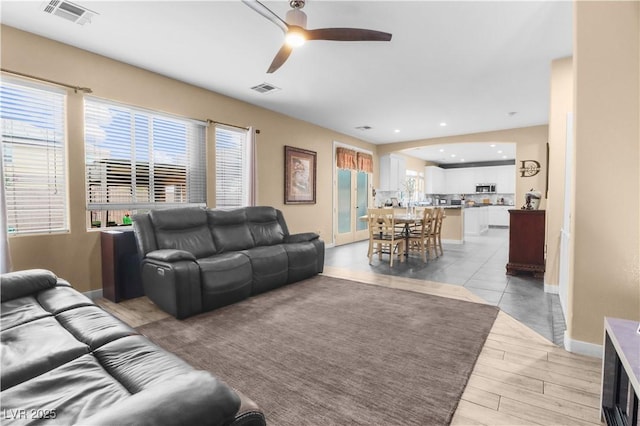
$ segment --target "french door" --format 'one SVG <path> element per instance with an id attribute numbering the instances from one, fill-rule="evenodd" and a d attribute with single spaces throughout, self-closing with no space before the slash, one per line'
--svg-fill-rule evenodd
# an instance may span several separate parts
<path id="1" fill-rule="evenodd" d="M 369 203 L 369 183 L 371 179 L 371 174 L 366 172 L 353 170 L 339 169 L 336 168 L 335 184 L 334 189 L 335 198 L 334 211 L 334 240 L 336 245 L 341 245 L 350 243 L 361 240 L 368 239 L 368 223 L 358 218 L 367 214 L 367 207 Z"/>

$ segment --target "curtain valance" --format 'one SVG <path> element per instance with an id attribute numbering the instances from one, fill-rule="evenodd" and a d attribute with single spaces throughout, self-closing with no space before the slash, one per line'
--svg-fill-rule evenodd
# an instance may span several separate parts
<path id="1" fill-rule="evenodd" d="M 341 169 L 345 169 L 356 170 L 357 166 L 356 151 L 347 148 L 337 147 L 336 150 L 336 161 L 337 167 Z"/>
<path id="2" fill-rule="evenodd" d="M 357 167 L 359 171 L 363 171 L 369 173 L 373 173 L 373 159 L 372 155 L 366 153 L 358 152 L 357 155 Z"/>

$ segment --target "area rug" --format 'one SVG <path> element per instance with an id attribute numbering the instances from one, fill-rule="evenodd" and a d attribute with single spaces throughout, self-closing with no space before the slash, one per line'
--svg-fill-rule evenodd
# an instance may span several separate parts
<path id="1" fill-rule="evenodd" d="M 183 320 L 168 318 L 137 328 L 161 347 L 178 355 L 197 368 L 208 370 L 255 401 L 265 413 L 268 424 L 290 426 L 315 425 L 449 425 L 468 379 L 498 312 L 496 307 L 333 278 L 320 275 L 313 278 L 256 296 L 236 304 Z"/>

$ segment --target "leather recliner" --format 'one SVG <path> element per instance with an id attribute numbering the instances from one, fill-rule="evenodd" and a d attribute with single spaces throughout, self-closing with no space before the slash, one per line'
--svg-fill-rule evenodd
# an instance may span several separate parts
<path id="1" fill-rule="evenodd" d="M 142 257 L 141 272 L 145 294 L 163 310 L 180 319 L 224 306 L 272 289 L 310 277 L 323 271 L 324 261 L 324 243 L 316 233 L 290 234 L 281 211 L 271 207 L 247 207 L 231 210 L 196 208 L 185 208 L 158 210 L 134 215 L 133 224 L 139 252 Z"/>
<path id="2" fill-rule="evenodd" d="M 129 425 L 156 424 L 232 426 L 265 426 L 264 416 L 255 403 L 208 372 L 195 369 L 181 359 L 157 346 L 129 326 L 107 313 L 50 271 L 42 270 L 29 270 L 0 275 L 0 337 L 1 343 L 0 376 L 3 425 L 35 423 L 97 425 Z"/>

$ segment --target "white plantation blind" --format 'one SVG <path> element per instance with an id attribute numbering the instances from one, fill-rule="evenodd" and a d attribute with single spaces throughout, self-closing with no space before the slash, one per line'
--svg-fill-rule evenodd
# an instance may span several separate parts
<path id="1" fill-rule="evenodd" d="M 7 215 L 7 225 L 9 234 L 51 233 L 68 231 L 65 147 L 66 142 L 65 123 L 66 94 L 63 90 L 33 83 L 4 78 L 0 84 L 0 110 L 2 121 L 2 156 Z"/>
<path id="2" fill-rule="evenodd" d="M 248 144 L 247 131 L 243 129 L 217 125 L 216 130 L 216 208 L 236 208 L 250 205 L 250 182 L 251 178 L 250 165 L 250 148 Z"/>
<path id="3" fill-rule="evenodd" d="M 126 211 L 188 205 L 204 205 L 206 201 L 206 190 L 205 123 L 190 120 L 110 102 L 99 99 L 87 97 L 85 101 L 85 140 L 87 205 L 89 211 Z"/>

